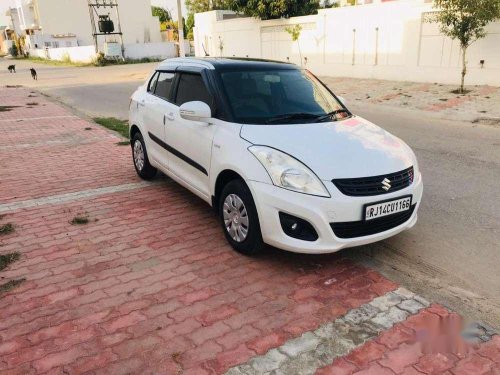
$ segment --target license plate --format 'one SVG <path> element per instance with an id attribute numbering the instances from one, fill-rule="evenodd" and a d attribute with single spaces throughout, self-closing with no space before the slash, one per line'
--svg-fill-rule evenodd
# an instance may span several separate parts
<path id="1" fill-rule="evenodd" d="M 406 196 L 398 199 L 387 201 L 366 205 L 364 207 L 364 217 L 365 221 L 367 221 L 386 216 L 405 211 L 409 210 L 411 206 L 412 196 Z"/>

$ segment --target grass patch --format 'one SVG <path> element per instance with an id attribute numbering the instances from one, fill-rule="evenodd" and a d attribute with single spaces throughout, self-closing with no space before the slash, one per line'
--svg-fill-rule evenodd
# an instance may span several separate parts
<path id="1" fill-rule="evenodd" d="M 6 268 L 12 263 L 19 260 L 20 258 L 20 254 L 19 252 L 15 252 L 13 253 L 6 254 L 4 255 L 0 255 L 0 271 Z"/>
<path id="2" fill-rule="evenodd" d="M 478 123 L 484 125 L 488 125 L 497 127 L 500 126 L 500 119 L 498 118 L 491 118 L 485 117 L 483 118 L 477 118 L 471 121 L 472 123 L 476 124 Z"/>
<path id="3" fill-rule="evenodd" d="M 160 58 L 149 58 L 147 57 L 139 59 L 128 59 L 130 58 L 122 59 L 110 59 L 105 57 L 101 52 L 93 61 L 92 64 L 99 67 L 113 65 L 118 65 L 137 64 L 157 62 L 164 61 Z"/>
<path id="4" fill-rule="evenodd" d="M 100 125 L 105 127 L 106 128 L 117 132 L 124 137 L 128 139 L 129 137 L 129 130 L 128 121 L 124 120 L 122 120 L 112 117 L 97 117 L 99 118 L 94 118 L 94 121 Z"/>
<path id="5" fill-rule="evenodd" d="M 6 223 L 8 224 L 1 225 L 0 228 L 0 235 L 6 235 L 11 233 L 15 231 L 14 226 L 12 223 Z"/>
<path id="6" fill-rule="evenodd" d="M 130 142 L 128 141 L 122 141 L 115 143 L 120 146 L 130 146 Z"/>
<path id="7" fill-rule="evenodd" d="M 88 63 L 83 63 L 73 62 L 70 60 L 61 61 L 55 60 L 51 60 L 43 58 L 37 57 L 28 57 L 26 58 L 22 57 L 24 58 L 18 58 L 15 60 L 21 60 L 30 61 L 36 63 L 55 66 L 73 66 L 80 67 L 91 66 L 94 64 Z"/>
<path id="8" fill-rule="evenodd" d="M 18 279 L 12 280 L 4 284 L 0 285 L 0 293 L 4 293 L 8 292 L 12 290 L 27 280 L 24 278 L 20 278 L 22 279 Z"/>
<path id="9" fill-rule="evenodd" d="M 64 56 L 62 61 L 58 60 L 52 60 L 44 58 L 38 57 L 20 57 L 15 59 L 18 60 L 30 61 L 36 63 L 47 65 L 56 66 L 78 67 L 101 66 L 114 65 L 137 64 L 144 63 L 159 62 L 163 59 L 153 58 L 131 59 L 119 60 L 111 59 L 107 59 L 103 56 L 94 60 L 95 61 L 87 63 L 81 62 L 77 62 L 71 61 L 70 56 Z"/>
<path id="10" fill-rule="evenodd" d="M 456 90 L 449 91 L 454 94 L 459 94 L 464 95 L 471 92 L 473 91 L 471 90 L 464 89 L 463 92 L 459 89 L 454 89 Z"/>
<path id="11" fill-rule="evenodd" d="M 10 111 L 14 108 L 16 108 L 19 106 L 0 106 L 0 112 L 6 112 Z"/>
<path id="12" fill-rule="evenodd" d="M 84 225 L 89 223 L 89 220 L 87 216 L 78 215 L 76 216 L 69 222 L 73 225 Z"/>

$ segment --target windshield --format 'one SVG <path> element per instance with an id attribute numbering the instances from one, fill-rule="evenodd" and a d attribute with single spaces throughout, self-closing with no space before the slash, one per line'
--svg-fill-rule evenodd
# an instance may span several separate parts
<path id="1" fill-rule="evenodd" d="M 308 123 L 336 120 L 350 115 L 328 90 L 310 73 L 304 70 L 288 70 L 250 71 L 236 71 L 222 72 L 221 77 L 232 112 L 237 122 L 249 124 L 275 124 Z"/>

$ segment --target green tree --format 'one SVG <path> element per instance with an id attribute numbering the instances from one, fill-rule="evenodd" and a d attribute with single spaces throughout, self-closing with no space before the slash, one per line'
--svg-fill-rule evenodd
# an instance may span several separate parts
<path id="1" fill-rule="evenodd" d="M 286 27 L 285 30 L 291 36 L 293 41 L 297 43 L 299 51 L 300 61 L 301 67 L 302 65 L 302 57 L 299 39 L 302 30 L 302 26 L 299 24 L 297 24 L 293 26 L 294 27 L 290 26 Z"/>
<path id="2" fill-rule="evenodd" d="M 231 5 L 231 9 L 240 13 L 243 13 L 249 16 L 265 19 L 287 18 L 291 17 L 308 15 L 317 13 L 317 10 L 320 6 L 320 0 L 232 0 Z"/>
<path id="3" fill-rule="evenodd" d="M 161 7 L 156 6 L 152 6 L 152 15 L 155 16 L 159 17 L 160 23 L 164 23 L 171 20 L 171 17 L 169 12 L 165 9 Z"/>
<path id="4" fill-rule="evenodd" d="M 186 0 L 186 5 L 188 12 L 193 14 L 205 12 L 213 10 L 220 10 L 220 9 L 224 10 L 231 9 L 231 4 L 234 0 Z"/>
<path id="5" fill-rule="evenodd" d="M 467 73 L 467 66 L 466 53 L 469 46 L 476 41 L 486 36 L 485 28 L 487 24 L 500 18 L 500 0 L 435 0 L 434 6 L 438 11 L 428 18 L 428 21 L 439 23 L 441 32 L 451 38 L 459 41 L 462 52 L 462 65 L 460 93 L 464 93 L 464 87 L 465 77 Z"/>
<path id="6" fill-rule="evenodd" d="M 185 27 L 187 32 L 186 34 L 186 38 L 189 40 L 194 40 L 193 30 L 194 26 L 194 15 L 193 13 L 189 13 L 185 23 Z"/>

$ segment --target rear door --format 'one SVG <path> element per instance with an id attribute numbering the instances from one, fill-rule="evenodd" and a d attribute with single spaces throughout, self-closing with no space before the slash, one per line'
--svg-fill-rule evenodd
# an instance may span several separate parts
<path id="1" fill-rule="evenodd" d="M 175 75 L 174 72 L 164 71 L 158 71 L 154 87 L 150 84 L 148 95 L 146 95 L 146 101 L 143 107 L 144 114 L 143 117 L 147 132 L 147 136 L 150 140 L 148 150 L 149 157 L 164 167 L 168 168 L 169 155 L 163 144 L 165 133 L 166 116 L 176 107 L 171 103 L 172 97 L 172 88 Z"/>
<path id="2" fill-rule="evenodd" d="M 176 87 L 174 91 L 174 102 L 176 110 L 172 112 L 172 117 L 168 118 L 165 129 L 165 142 L 169 145 L 171 154 L 169 162 L 169 169 L 177 176 L 206 197 L 210 197 L 209 186 L 209 174 L 212 151 L 212 144 L 216 126 L 193 121 L 185 120 L 179 116 L 179 107 L 183 104 L 190 101 L 203 101 L 213 108 L 213 100 L 208 88 L 208 80 L 202 76 L 201 72 L 183 71 L 178 69 L 176 73 Z"/>

